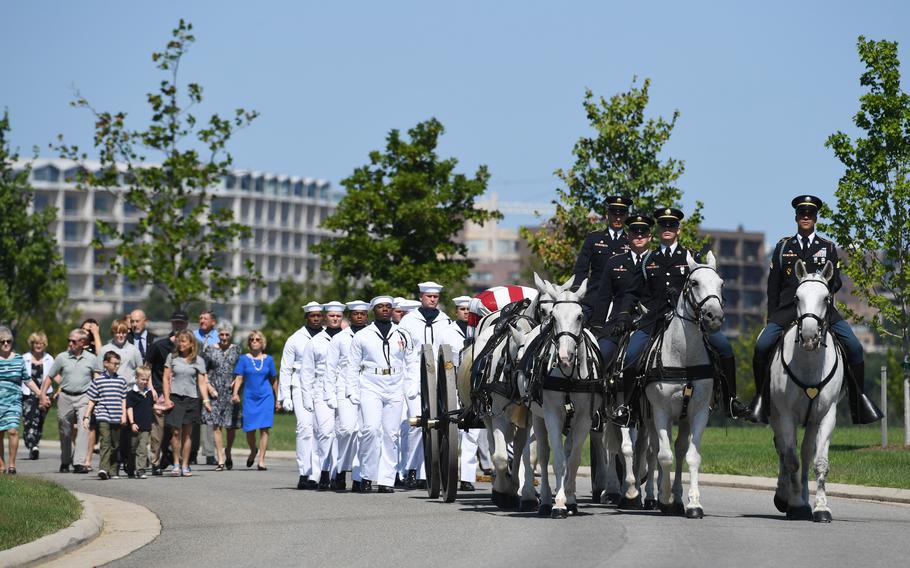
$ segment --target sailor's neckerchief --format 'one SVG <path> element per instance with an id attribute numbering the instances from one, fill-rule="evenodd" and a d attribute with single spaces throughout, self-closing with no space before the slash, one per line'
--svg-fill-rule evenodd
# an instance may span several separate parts
<path id="1" fill-rule="evenodd" d="M 382 341 L 383 354 L 387 364 L 391 369 L 389 336 L 392 325 L 391 321 L 385 321 L 377 320 L 373 322 L 378 331 L 377 334 Z"/>
<path id="2" fill-rule="evenodd" d="M 432 324 L 439 315 L 440 311 L 436 308 L 429 308 L 421 306 L 418 311 L 424 318 L 426 327 L 430 333 L 430 339 L 429 343 L 435 344 L 435 336 Z M 426 328 L 424 334 L 424 339 L 426 339 Z"/>

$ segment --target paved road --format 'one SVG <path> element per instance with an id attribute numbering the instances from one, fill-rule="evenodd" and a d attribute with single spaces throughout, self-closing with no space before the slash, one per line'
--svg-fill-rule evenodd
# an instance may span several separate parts
<path id="1" fill-rule="evenodd" d="M 785 521 L 774 509 L 770 492 L 703 487 L 702 500 L 707 516 L 701 520 L 664 517 L 655 512 L 621 513 L 605 506 L 582 503 L 580 516 L 562 520 L 543 519 L 531 514 L 498 511 L 489 501 L 489 484 L 479 484 L 477 493 L 462 494 L 454 505 L 427 500 L 425 492 L 401 492 L 391 495 L 297 491 L 295 468 L 291 460 L 273 460 L 266 472 L 245 469 L 242 458 L 233 472 L 218 472 L 200 465 L 192 478 L 160 478 L 101 481 L 85 475 L 56 474 L 58 463 L 53 453 L 43 452 L 41 461 L 20 460 L 19 473 L 39 473 L 75 490 L 132 501 L 152 509 L 162 520 L 162 533 L 154 542 L 110 566 L 185 565 L 189 562 L 239 566 L 329 566 L 464 567 L 466 562 L 481 562 L 488 566 L 675 566 L 755 566 L 810 565 L 816 566 L 905 565 L 910 549 L 910 507 L 832 498 L 833 524 Z M 590 493 L 589 480 L 580 480 L 584 496 Z"/>

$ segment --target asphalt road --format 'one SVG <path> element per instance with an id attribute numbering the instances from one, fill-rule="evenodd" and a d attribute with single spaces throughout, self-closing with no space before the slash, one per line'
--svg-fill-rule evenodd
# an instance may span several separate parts
<path id="1" fill-rule="evenodd" d="M 392 495 L 297 491 L 295 464 L 289 460 L 271 460 L 268 471 L 248 470 L 240 453 L 236 455 L 234 471 L 215 472 L 211 466 L 195 467 L 194 477 L 100 481 L 94 476 L 56 473 L 58 462 L 52 452 L 43 452 L 40 461 L 19 460 L 20 474 L 41 474 L 71 489 L 135 502 L 153 510 L 162 522 L 162 534 L 152 543 L 109 566 L 171 566 L 192 564 L 236 566 L 356 566 L 435 567 L 476 565 L 495 566 L 697 566 L 778 566 L 791 565 L 832 566 L 905 566 L 910 549 L 910 506 L 830 498 L 834 522 L 827 525 L 785 520 L 773 507 L 771 492 L 702 487 L 702 501 L 706 516 L 700 520 L 661 516 L 658 512 L 623 512 L 582 499 L 579 515 L 562 520 L 539 518 L 534 514 L 499 511 L 490 502 L 489 484 L 477 483 L 478 492 L 461 494 L 453 505 L 427 499 L 424 491 L 398 492 Z M 578 482 L 584 496 L 590 495 L 589 479 Z"/>

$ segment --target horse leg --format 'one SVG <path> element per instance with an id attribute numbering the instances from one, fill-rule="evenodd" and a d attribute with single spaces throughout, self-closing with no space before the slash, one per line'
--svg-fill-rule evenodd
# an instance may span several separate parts
<path id="1" fill-rule="evenodd" d="M 796 426 L 789 414 L 782 412 L 777 412 L 777 418 L 772 420 L 775 433 L 775 441 L 780 459 L 780 472 L 777 491 L 775 495 L 775 504 L 781 512 L 786 512 L 788 520 L 794 517 L 805 504 L 802 500 L 802 493 L 799 481 L 800 458 L 797 452 L 797 435 Z"/>
<path id="2" fill-rule="evenodd" d="M 670 483 L 670 469 L 673 464 L 673 453 L 671 449 L 671 418 L 665 410 L 656 406 L 653 409 L 653 420 L 659 446 L 657 457 L 661 477 L 659 482 L 658 493 L 659 508 L 665 514 L 672 514 L 672 506 L 673 502 Z"/>
<path id="3" fill-rule="evenodd" d="M 640 481 L 638 466 L 634 457 L 634 448 L 629 427 L 620 428 L 613 426 L 614 431 L 618 428 L 621 438 L 620 449 L 624 464 L 625 473 L 624 480 L 625 491 L 619 504 L 619 509 L 637 509 L 641 508 L 641 497 L 639 489 Z"/>
<path id="4" fill-rule="evenodd" d="M 812 466 L 816 452 L 816 439 L 818 431 L 818 422 L 810 421 L 806 426 L 800 451 L 801 455 L 800 468 L 800 497 L 805 507 L 802 512 L 805 516 L 806 512 L 811 518 L 811 509 L 808 504 L 809 500 L 808 485 L 809 487 L 809 471 L 814 468 Z"/>
<path id="5" fill-rule="evenodd" d="M 493 481 L 492 500 L 497 507 L 504 508 L 510 508 L 509 498 L 510 474 L 508 459 L 508 446 L 506 438 L 506 432 L 510 425 L 508 418 L 504 414 L 500 413 L 492 417 L 492 429 L 488 434 L 490 438 L 492 452 L 491 459 L 495 472 Z"/>
<path id="6" fill-rule="evenodd" d="M 692 418 L 691 431 L 688 442 L 688 449 L 686 453 L 686 459 L 690 476 L 690 480 L 686 513 L 687 518 L 702 518 L 704 514 L 700 501 L 699 474 L 701 461 L 700 446 L 703 433 L 707 425 L 709 408 L 708 410 L 709 401 L 705 399 L 703 409 L 698 411 Z"/>
<path id="7" fill-rule="evenodd" d="M 521 471 L 523 467 L 525 448 L 527 444 L 527 435 L 528 429 L 525 427 L 516 426 L 513 436 L 513 457 L 512 468 L 510 476 L 510 495 L 518 495 L 520 488 L 519 481 L 521 478 Z"/>
<path id="8" fill-rule="evenodd" d="M 646 509 L 651 510 L 656 509 L 658 504 L 655 494 L 656 484 L 660 482 L 660 477 L 661 473 L 658 466 L 657 457 L 657 442 L 655 434 L 649 428 L 645 428 L 639 435 L 645 439 L 642 449 L 642 461 L 645 477 L 645 497 L 643 505 Z M 655 480 L 655 472 L 657 472 L 657 480 Z"/>
<path id="9" fill-rule="evenodd" d="M 600 495 L 600 502 L 609 505 L 618 505 L 622 497 L 622 485 L 617 471 L 618 459 L 621 455 L 621 441 L 619 437 L 620 433 L 617 427 L 607 422 L 601 434 L 591 433 L 592 443 L 595 437 L 601 438 L 605 453 L 605 464 L 606 468 L 604 486 L 604 494 Z"/>
<path id="10" fill-rule="evenodd" d="M 585 409 L 577 413 L 573 419 L 573 425 L 567 437 L 566 444 L 568 451 L 564 488 L 566 496 L 568 514 L 578 514 L 576 485 L 577 473 L 581 460 L 584 443 L 590 431 L 592 423 L 591 416 L 586 409 L 590 408 L 590 402 L 589 397 L 596 396 L 591 394 L 575 395 L 578 399 L 575 407 Z M 592 437 L 599 437 L 603 440 L 602 436 L 598 434 Z"/>
<path id="11" fill-rule="evenodd" d="M 566 449 L 562 433 L 565 422 L 565 418 L 561 408 L 561 401 L 555 401 L 553 393 L 544 393 L 545 420 L 549 444 L 553 455 L 553 466 L 555 483 L 554 490 L 555 490 L 553 508 L 550 518 L 565 518 L 568 514 L 564 484 L 566 469 Z M 561 398 L 563 393 L 556 393 Z"/>
<path id="12" fill-rule="evenodd" d="M 543 418 L 535 415 L 534 418 L 534 429 L 537 446 L 538 465 L 541 473 L 540 484 L 540 505 L 537 512 L 541 516 L 550 516 L 553 504 L 553 497 L 551 488 L 549 482 L 549 461 L 550 447 L 546 425 Z"/>
<path id="13" fill-rule="evenodd" d="M 522 454 L 522 466 L 521 470 L 522 480 L 522 485 L 520 491 L 520 496 L 519 511 L 524 512 L 537 511 L 539 504 L 539 500 L 534 488 L 534 482 L 535 466 L 532 464 L 532 453 L 536 454 L 536 444 L 532 441 L 525 444 Z M 533 428 L 530 427 L 525 429 L 525 438 L 533 441 Z M 533 423 L 533 417 L 528 420 Z M 533 458 L 536 461 L 536 455 Z"/>
<path id="14" fill-rule="evenodd" d="M 815 507 L 813 511 L 813 521 L 818 522 L 831 522 L 832 518 L 826 496 L 826 481 L 829 470 L 829 464 L 828 455 L 830 442 L 836 419 L 836 405 L 832 404 L 829 410 L 822 419 L 818 429 L 816 440 L 815 469 L 817 481 L 817 487 L 815 495 Z"/>

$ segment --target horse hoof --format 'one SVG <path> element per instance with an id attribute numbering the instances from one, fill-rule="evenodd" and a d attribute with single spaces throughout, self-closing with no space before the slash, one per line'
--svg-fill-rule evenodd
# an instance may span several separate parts
<path id="1" fill-rule="evenodd" d="M 538 509 L 538 516 L 545 517 L 551 516 L 553 510 L 552 505 L 546 504 L 541 504 Z"/>
<path id="2" fill-rule="evenodd" d="M 787 509 L 786 516 L 787 520 L 800 520 L 798 521 L 813 520 L 813 515 L 811 509 L 808 505 L 797 507 L 791 507 Z"/>
<path id="3" fill-rule="evenodd" d="M 774 497 L 774 504 L 778 511 L 782 513 L 787 513 L 788 509 L 788 505 L 786 500 L 782 498 L 775 494 Z"/>
<path id="4" fill-rule="evenodd" d="M 676 508 L 676 503 L 664 504 L 658 502 L 658 508 L 662 514 L 668 516 L 672 516 L 678 514 Z"/>
<path id="5" fill-rule="evenodd" d="M 573 516 L 578 514 L 578 508 L 577 504 L 567 504 L 567 509 L 568 515 L 573 515 Z"/>
<path id="6" fill-rule="evenodd" d="M 646 510 L 656 510 L 659 508 L 659 504 L 658 500 L 652 498 L 644 499 L 644 504 L 643 508 Z"/>
<path id="7" fill-rule="evenodd" d="M 519 512 L 532 512 L 537 510 L 539 505 L 538 500 L 521 500 L 518 507 Z"/>
<path id="8" fill-rule="evenodd" d="M 812 516 L 812 521 L 819 523 L 832 523 L 832 516 L 830 511 L 815 511 Z"/>
<path id="9" fill-rule="evenodd" d="M 619 493 L 603 493 L 600 502 L 602 504 L 615 507 L 619 505 L 623 498 Z"/>
<path id="10" fill-rule="evenodd" d="M 563 508 L 554 508 L 551 510 L 550 517 L 553 519 L 563 519 L 567 518 L 568 514 L 567 509 Z"/>
<path id="11" fill-rule="evenodd" d="M 616 507 L 620 510 L 639 510 L 643 508 L 641 498 L 639 495 L 637 498 L 631 499 L 624 497 L 623 496 Z"/>
<path id="12" fill-rule="evenodd" d="M 518 496 L 500 492 L 494 491 L 492 493 L 492 501 L 498 508 L 508 510 L 518 508 L 520 500 Z"/>
<path id="13" fill-rule="evenodd" d="M 704 517 L 704 513 L 702 507 L 694 507 L 692 508 L 686 509 L 685 514 L 686 518 L 691 519 L 700 519 Z"/>

